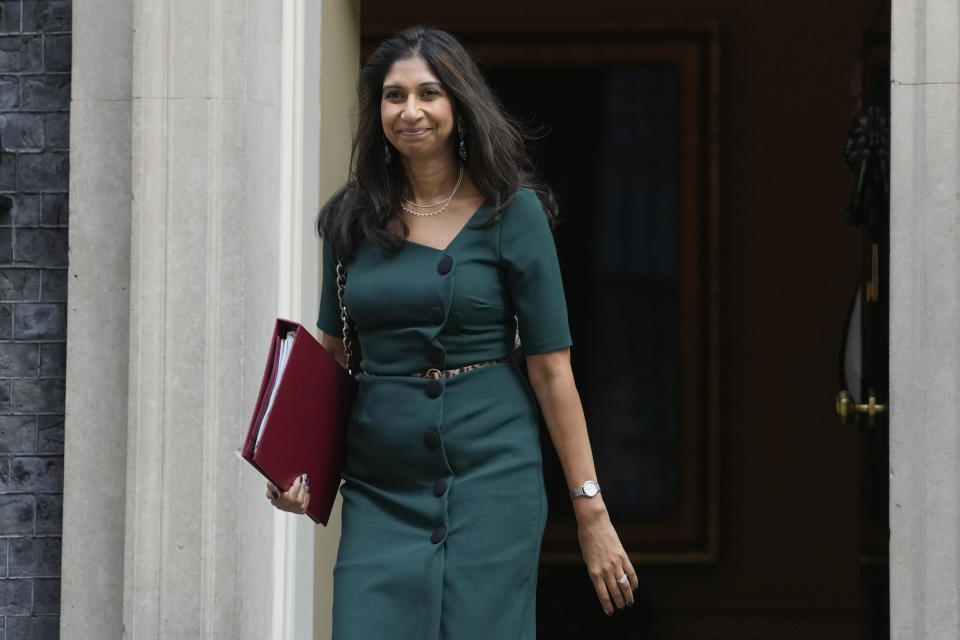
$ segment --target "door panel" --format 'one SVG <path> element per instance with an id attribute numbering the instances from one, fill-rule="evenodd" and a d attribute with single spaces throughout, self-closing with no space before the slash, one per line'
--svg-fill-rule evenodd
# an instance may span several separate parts
<path id="1" fill-rule="evenodd" d="M 544 123 L 549 132 L 536 141 L 533 155 L 556 189 L 561 206 L 561 221 L 556 231 L 574 342 L 574 370 L 591 430 L 591 439 L 605 485 L 605 503 L 616 516 L 618 529 L 635 562 L 712 562 L 716 557 L 718 504 L 716 483 L 719 416 L 716 405 L 719 389 L 717 281 L 711 275 L 719 272 L 716 181 L 716 105 L 708 100 L 716 68 L 716 32 L 709 28 L 668 33 L 636 31 L 581 32 L 561 43 L 512 43 L 503 50 L 493 41 L 474 46 L 488 66 L 488 77 L 500 96 L 520 120 Z M 543 542 L 544 561 L 580 561 L 575 524 L 565 490 L 550 491 L 551 516 Z M 548 487 L 566 486 L 551 446 L 546 446 Z M 531 66 L 523 47 L 536 52 L 537 63 Z M 588 46 L 603 40 L 603 48 Z"/>

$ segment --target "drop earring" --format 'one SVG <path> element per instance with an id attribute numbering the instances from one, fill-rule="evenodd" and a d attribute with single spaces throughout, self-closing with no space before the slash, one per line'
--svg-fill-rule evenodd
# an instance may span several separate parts
<path id="1" fill-rule="evenodd" d="M 384 160 L 386 165 L 390 165 L 392 160 L 392 155 L 390 151 L 390 146 L 388 142 L 384 142 Z"/>
<path id="2" fill-rule="evenodd" d="M 459 135 L 458 154 L 462 161 L 466 162 L 468 156 L 466 147 L 465 142 L 465 132 L 462 128 L 458 130 Z"/>

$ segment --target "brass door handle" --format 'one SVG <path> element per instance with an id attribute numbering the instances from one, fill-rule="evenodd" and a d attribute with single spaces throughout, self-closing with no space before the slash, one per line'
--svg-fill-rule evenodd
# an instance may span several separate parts
<path id="1" fill-rule="evenodd" d="M 886 413 L 888 405 L 877 403 L 875 395 L 871 393 L 866 404 L 859 404 L 855 403 L 851 395 L 846 390 L 842 390 L 837 394 L 835 403 L 836 411 L 841 423 L 845 424 L 851 421 L 854 415 L 859 414 L 866 414 L 871 424 L 877 414 Z"/>

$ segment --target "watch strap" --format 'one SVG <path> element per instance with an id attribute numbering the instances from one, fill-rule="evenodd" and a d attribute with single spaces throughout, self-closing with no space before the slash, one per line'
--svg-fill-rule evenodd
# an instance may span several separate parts
<path id="1" fill-rule="evenodd" d="M 589 497 L 593 497 L 600 493 L 600 488 L 598 484 L 594 481 L 586 481 L 580 486 L 570 491 L 571 500 L 584 496 Z M 596 487 L 596 492 L 591 496 L 586 493 L 586 488 L 588 484 Z"/>

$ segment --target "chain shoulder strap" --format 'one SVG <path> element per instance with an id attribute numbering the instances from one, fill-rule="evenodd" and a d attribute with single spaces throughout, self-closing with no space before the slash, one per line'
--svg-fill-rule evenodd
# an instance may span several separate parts
<path id="1" fill-rule="evenodd" d="M 355 364 L 353 354 L 353 337 L 348 314 L 344 300 L 344 293 L 346 282 L 347 273 L 342 261 L 338 259 L 336 269 L 337 292 L 342 324 L 342 330 L 344 349 L 344 353 L 348 372 L 351 376 L 356 375 Z"/>

